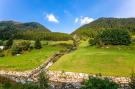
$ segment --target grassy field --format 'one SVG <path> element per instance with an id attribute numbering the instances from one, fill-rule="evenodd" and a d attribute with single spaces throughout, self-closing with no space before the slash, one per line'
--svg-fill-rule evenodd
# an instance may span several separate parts
<path id="1" fill-rule="evenodd" d="M 22 54 L 19 56 L 13 56 L 9 55 L 4 57 L 0 57 L 0 70 L 12 70 L 19 71 L 30 70 L 34 68 L 35 68 L 41 64 L 49 58 L 50 56 L 59 51 L 65 49 L 65 47 L 58 44 L 67 43 L 65 44 L 69 44 L 73 43 L 70 41 L 64 42 L 66 41 L 62 41 L 52 42 L 54 41 L 49 42 L 48 41 L 49 45 L 44 45 L 46 42 L 43 41 L 42 44 L 43 44 L 43 48 L 39 50 L 35 50 L 35 49 L 30 52 L 25 52 L 27 53 Z"/>
<path id="2" fill-rule="evenodd" d="M 82 42 L 77 50 L 64 56 L 57 61 L 50 69 L 53 70 L 58 70 L 76 72 L 80 72 L 92 74 L 102 73 L 100 74 L 109 76 L 111 75 L 116 76 L 129 76 L 133 68 L 134 70 L 135 68 L 135 45 L 133 44 L 129 46 L 110 46 L 103 48 L 98 48 L 94 46 L 88 46 L 88 42 Z"/>

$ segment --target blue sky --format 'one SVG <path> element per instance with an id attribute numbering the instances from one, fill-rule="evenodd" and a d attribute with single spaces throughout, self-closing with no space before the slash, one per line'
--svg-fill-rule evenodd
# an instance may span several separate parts
<path id="1" fill-rule="evenodd" d="M 13 20 L 21 22 L 32 22 L 32 21 L 41 23 L 52 31 L 59 32 L 65 32 L 70 33 L 82 25 L 89 23 L 94 20 L 101 17 L 117 17 L 121 18 L 126 17 L 135 17 L 135 0 L 0 0 L 0 20 Z"/>

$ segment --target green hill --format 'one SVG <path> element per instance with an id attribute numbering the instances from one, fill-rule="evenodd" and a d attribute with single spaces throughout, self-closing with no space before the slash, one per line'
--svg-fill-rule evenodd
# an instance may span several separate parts
<path id="1" fill-rule="evenodd" d="M 35 22 L 22 23 L 13 21 L 0 21 L 0 30 L 3 30 L 7 28 L 11 28 L 11 26 L 13 30 L 35 30 L 36 32 L 36 30 L 40 31 L 44 31 L 49 32 L 51 31 L 39 23 Z"/>
<path id="2" fill-rule="evenodd" d="M 85 36 L 89 33 L 91 33 L 91 30 L 98 31 L 96 30 L 109 29 L 118 28 L 125 29 L 129 30 L 131 33 L 135 33 L 135 18 L 100 18 L 88 24 L 82 26 L 73 32 L 72 34 L 76 34 Z"/>
<path id="3" fill-rule="evenodd" d="M 45 40 L 68 40 L 72 39 L 71 35 L 64 33 L 56 32 L 52 32 L 48 29 L 42 25 L 36 22 L 23 23 L 12 21 L 1 21 L 0 24 L 0 40 L 6 40 L 10 38 L 19 39 L 30 40 L 34 40 L 38 38 L 38 39 Z"/>

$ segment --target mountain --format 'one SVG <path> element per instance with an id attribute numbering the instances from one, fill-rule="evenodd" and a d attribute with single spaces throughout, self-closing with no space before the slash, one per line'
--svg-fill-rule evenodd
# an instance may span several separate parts
<path id="1" fill-rule="evenodd" d="M 42 25 L 36 22 L 23 23 L 12 21 L 0 21 L 0 40 L 6 40 L 12 38 L 17 39 L 32 40 L 38 39 L 43 40 L 71 40 L 72 38 L 70 34 L 56 32 L 52 32 Z"/>
<path id="2" fill-rule="evenodd" d="M 0 21 L 0 39 L 5 40 L 11 38 L 21 38 L 21 34 L 30 34 L 31 33 L 32 34 L 38 32 L 46 32 L 44 33 L 48 32 L 52 32 L 51 31 L 42 25 L 36 22 L 32 22 L 24 23 L 13 21 Z"/>
<path id="3" fill-rule="evenodd" d="M 3 30 L 8 28 L 12 28 L 14 30 L 28 30 L 41 31 L 51 32 L 51 31 L 42 25 L 36 22 L 32 22 L 24 23 L 12 21 L 0 21 L 0 30 Z"/>
<path id="4" fill-rule="evenodd" d="M 133 33 L 135 33 L 135 18 L 100 18 L 88 24 L 82 26 L 73 32 L 72 34 L 80 34 L 78 35 L 82 34 L 81 35 L 90 33 L 92 29 L 94 31 L 105 29 L 109 29 L 116 28 L 126 29 Z"/>

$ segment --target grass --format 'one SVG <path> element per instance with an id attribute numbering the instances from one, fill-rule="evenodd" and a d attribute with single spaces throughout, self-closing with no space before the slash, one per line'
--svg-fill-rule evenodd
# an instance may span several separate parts
<path id="1" fill-rule="evenodd" d="M 61 41 L 57 42 L 49 42 L 49 45 L 44 45 L 45 42 L 42 42 L 43 46 L 43 48 L 39 50 L 35 50 L 35 49 L 30 52 L 25 52 L 27 53 L 22 54 L 19 56 L 14 56 L 8 55 L 4 57 L 0 57 L 0 70 L 6 70 L 21 71 L 30 70 L 37 67 L 45 61 L 48 59 L 46 58 L 48 58 L 55 53 L 61 50 L 65 49 L 65 47 L 62 47 L 58 45 L 61 43 L 65 43 L 64 41 Z"/>
<path id="2" fill-rule="evenodd" d="M 129 46 L 109 46 L 109 48 L 98 48 L 94 46 L 88 46 L 88 44 L 85 40 L 85 42 L 82 42 L 77 50 L 64 56 L 57 61 L 50 69 L 50 70 L 54 70 L 61 71 L 59 70 L 66 71 L 77 72 L 81 72 L 85 73 L 94 74 L 101 73 L 102 75 L 113 76 L 129 76 L 133 68 L 134 70 L 135 68 L 135 45 L 133 44 Z"/>

